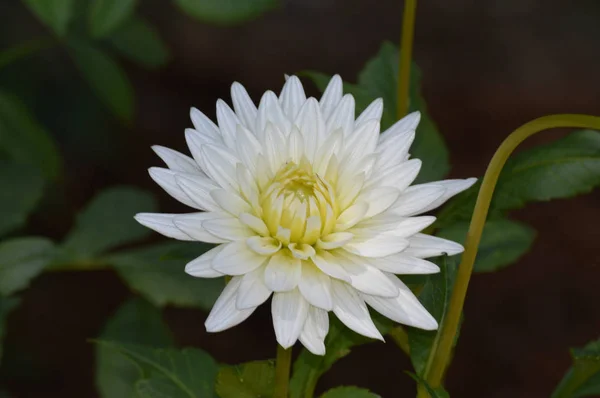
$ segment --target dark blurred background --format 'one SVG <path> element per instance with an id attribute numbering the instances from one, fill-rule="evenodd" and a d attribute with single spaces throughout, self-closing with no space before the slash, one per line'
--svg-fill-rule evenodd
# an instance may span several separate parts
<path id="1" fill-rule="evenodd" d="M 151 181 L 145 169 L 161 162 L 150 150 L 152 143 L 185 150 L 183 129 L 190 126 L 189 106 L 196 106 L 213 118 L 216 98 L 229 99 L 229 85 L 236 80 L 244 84 L 256 101 L 266 89 L 280 90 L 284 75 L 308 69 L 341 74 L 344 79 L 352 82 L 366 61 L 376 53 L 383 40 L 398 42 L 403 3 L 391 0 L 284 0 L 281 8 L 248 23 L 232 27 L 217 27 L 191 20 L 168 1 L 143 0 L 138 12 L 157 27 L 172 53 L 170 63 L 159 71 L 148 71 L 121 59 L 135 88 L 136 117 L 130 126 L 117 121 L 94 97 L 63 50 L 48 50 L 4 69 L 0 77 L 1 86 L 19 96 L 53 134 L 65 159 L 65 179 L 28 223 L 28 233 L 61 238 L 71 227 L 76 213 L 100 188 L 120 184 L 138 185 L 157 193 L 163 211 L 183 210 Z M 553 113 L 577 113 L 600 114 L 600 3 L 593 1 L 506 0 L 502 1 L 428 0 L 418 5 L 414 57 L 422 72 L 423 91 L 431 113 L 450 148 L 453 177 L 481 176 L 496 147 L 513 129 L 532 118 Z M 520 398 L 548 397 L 571 363 L 567 347 L 582 345 L 600 335 L 600 256 L 598 252 L 600 213 L 600 191 L 576 198 L 529 205 L 512 216 L 535 227 L 539 232 L 532 250 L 514 265 L 498 273 L 477 275 L 472 280 L 459 344 L 446 386 L 453 397 Z M 32 375 L 20 375 L 14 368 L 5 384 L 15 397 L 95 397 L 93 346 L 85 340 L 98 335 L 106 320 L 131 293 L 112 271 L 44 273 L 22 294 L 23 304 L 9 317 L 4 362 L 34 371 Z M 231 363 L 274 357 L 275 346 L 268 308 L 263 308 L 242 325 L 214 336 L 204 332 L 204 313 L 169 307 L 164 314 L 179 344 L 203 347 L 220 362 Z M 392 342 L 361 346 L 339 362 L 320 380 L 318 391 L 343 383 L 365 387 L 385 397 L 414 396 L 414 382 L 402 372 L 410 368 L 410 362 Z M 47 33 L 46 28 L 17 0 L 0 0 L 0 49 Z M 529 140 L 527 147 L 562 136 L 566 131 L 557 131 Z"/>

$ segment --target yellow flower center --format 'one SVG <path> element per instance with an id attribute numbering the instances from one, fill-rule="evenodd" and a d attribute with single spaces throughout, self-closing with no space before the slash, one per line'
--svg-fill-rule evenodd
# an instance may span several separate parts
<path id="1" fill-rule="evenodd" d="M 331 186 L 318 175 L 314 173 L 310 164 L 306 159 L 302 159 L 299 164 L 292 162 L 285 163 L 276 174 L 261 194 L 260 201 L 264 221 L 273 237 L 277 239 L 285 246 L 292 244 L 305 244 L 312 245 L 322 236 L 329 234 L 333 229 L 338 212 L 334 191 Z"/>

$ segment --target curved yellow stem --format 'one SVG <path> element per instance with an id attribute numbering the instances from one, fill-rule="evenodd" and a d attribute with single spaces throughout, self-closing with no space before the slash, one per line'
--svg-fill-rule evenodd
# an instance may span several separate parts
<path id="1" fill-rule="evenodd" d="M 600 117 L 571 114 L 563 114 L 542 117 L 529 122 L 520 127 L 510 134 L 500 146 L 490 162 L 483 179 L 465 243 L 465 250 L 459 267 L 448 310 L 440 331 L 440 338 L 438 344 L 431 353 L 431 364 L 424 377 L 431 387 L 436 388 L 440 386 L 451 356 L 453 342 L 456 336 L 469 282 L 485 222 L 496 184 L 502 169 L 510 155 L 519 144 L 527 138 L 541 131 L 549 129 L 570 127 L 575 128 L 588 128 L 600 130 Z"/>
<path id="2" fill-rule="evenodd" d="M 408 101 L 410 81 L 410 75 L 415 21 L 417 0 L 405 0 L 402 28 L 401 41 L 399 55 L 399 66 L 397 88 L 397 119 L 400 119 L 408 113 Z"/>

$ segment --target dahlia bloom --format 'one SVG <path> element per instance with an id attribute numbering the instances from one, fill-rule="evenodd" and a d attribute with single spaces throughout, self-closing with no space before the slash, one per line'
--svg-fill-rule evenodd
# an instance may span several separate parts
<path id="1" fill-rule="evenodd" d="M 272 295 L 271 305 L 274 329 L 278 343 L 287 349 L 299 339 L 310 352 L 321 355 L 325 353 L 324 339 L 329 329 L 328 313 L 332 311 L 349 328 L 370 338 L 383 339 L 371 319 L 367 305 L 395 322 L 428 330 L 436 329 L 438 324 L 396 274 L 427 274 L 439 272 L 439 267 L 423 258 L 460 253 L 464 249 L 457 243 L 420 233 L 436 219 L 432 216 L 416 216 L 438 207 L 449 198 L 472 185 L 476 179 L 450 180 L 410 186 L 419 172 L 422 161 L 410 158 L 409 151 L 420 117 L 418 112 L 410 114 L 380 134 L 383 100 L 377 99 L 355 119 L 353 95 L 343 95 L 341 78 L 334 75 L 320 100 L 306 97 L 299 79 L 294 76 L 288 78 L 279 96 L 270 91 L 264 94 L 257 109 L 241 84 L 233 83 L 231 90 L 233 110 L 221 99 L 216 103 L 218 126 L 197 109 L 190 110 L 194 129 L 186 129 L 185 135 L 192 158 L 168 148 L 158 146 L 152 147 L 168 168 L 149 168 L 150 176 L 174 198 L 198 211 L 186 214 L 137 214 L 136 221 L 166 236 L 181 240 L 214 243 L 216 247 L 186 265 L 186 272 L 192 276 L 206 278 L 232 276 L 204 323 L 209 332 L 221 331 L 241 323 Z"/>

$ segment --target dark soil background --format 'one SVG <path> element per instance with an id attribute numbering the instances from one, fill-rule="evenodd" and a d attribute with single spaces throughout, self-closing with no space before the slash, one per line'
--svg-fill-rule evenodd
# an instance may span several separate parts
<path id="1" fill-rule="evenodd" d="M 49 203 L 31 219 L 26 233 L 48 235 L 58 239 L 68 231 L 78 210 L 101 188 L 119 184 L 137 185 L 156 192 L 164 211 L 182 210 L 152 182 L 145 169 L 160 162 L 149 148 L 153 143 L 184 150 L 183 128 L 191 126 L 187 113 L 192 104 L 213 117 L 216 98 L 229 99 L 229 85 L 235 80 L 244 83 L 255 100 L 267 89 L 280 90 L 284 74 L 310 69 L 339 74 L 351 82 L 384 40 L 398 41 L 403 3 L 396 0 L 284 0 L 282 8 L 244 25 L 228 28 L 209 26 L 192 20 L 166 1 L 141 1 L 140 13 L 157 26 L 172 51 L 172 61 L 160 71 L 150 72 L 123 61 L 136 90 L 136 120 L 131 127 L 121 125 L 106 113 L 81 80 L 66 54 L 59 50 L 47 51 L 0 73 L 0 85 L 20 95 L 55 136 L 66 159 L 66 181 L 50 195 Z M 422 70 L 424 95 L 451 151 L 452 177 L 481 176 L 497 145 L 515 128 L 534 117 L 561 112 L 600 114 L 600 5 L 593 1 L 506 0 L 502 1 L 430 0 L 419 3 L 414 58 Z M 600 335 L 600 256 L 598 252 L 600 213 L 600 190 L 578 198 L 531 205 L 512 215 L 540 231 L 532 250 L 513 266 L 495 274 L 477 275 L 472 279 L 460 341 L 446 386 L 453 397 L 520 398 L 548 397 L 570 364 L 568 348 L 586 343 Z M 22 296 L 22 306 L 9 317 L 3 381 L 15 398 L 37 397 L 95 398 L 93 346 L 85 340 L 98 335 L 106 319 L 131 294 L 112 271 L 44 274 Z M 273 357 L 275 345 L 267 307 L 237 328 L 215 335 L 206 334 L 203 324 L 206 314 L 197 311 L 168 308 L 164 314 L 180 345 L 201 346 L 221 362 L 230 363 Z M 318 390 L 345 383 L 368 388 L 385 397 L 414 396 L 414 382 L 403 373 L 411 364 L 392 343 L 377 343 L 356 349 L 321 379 Z M 0 0 L 0 49 L 46 32 L 18 0 Z M 526 147 L 562 136 L 566 131 L 556 131 L 531 140 Z M 31 369 L 33 373 L 25 376 L 21 369 Z"/>

